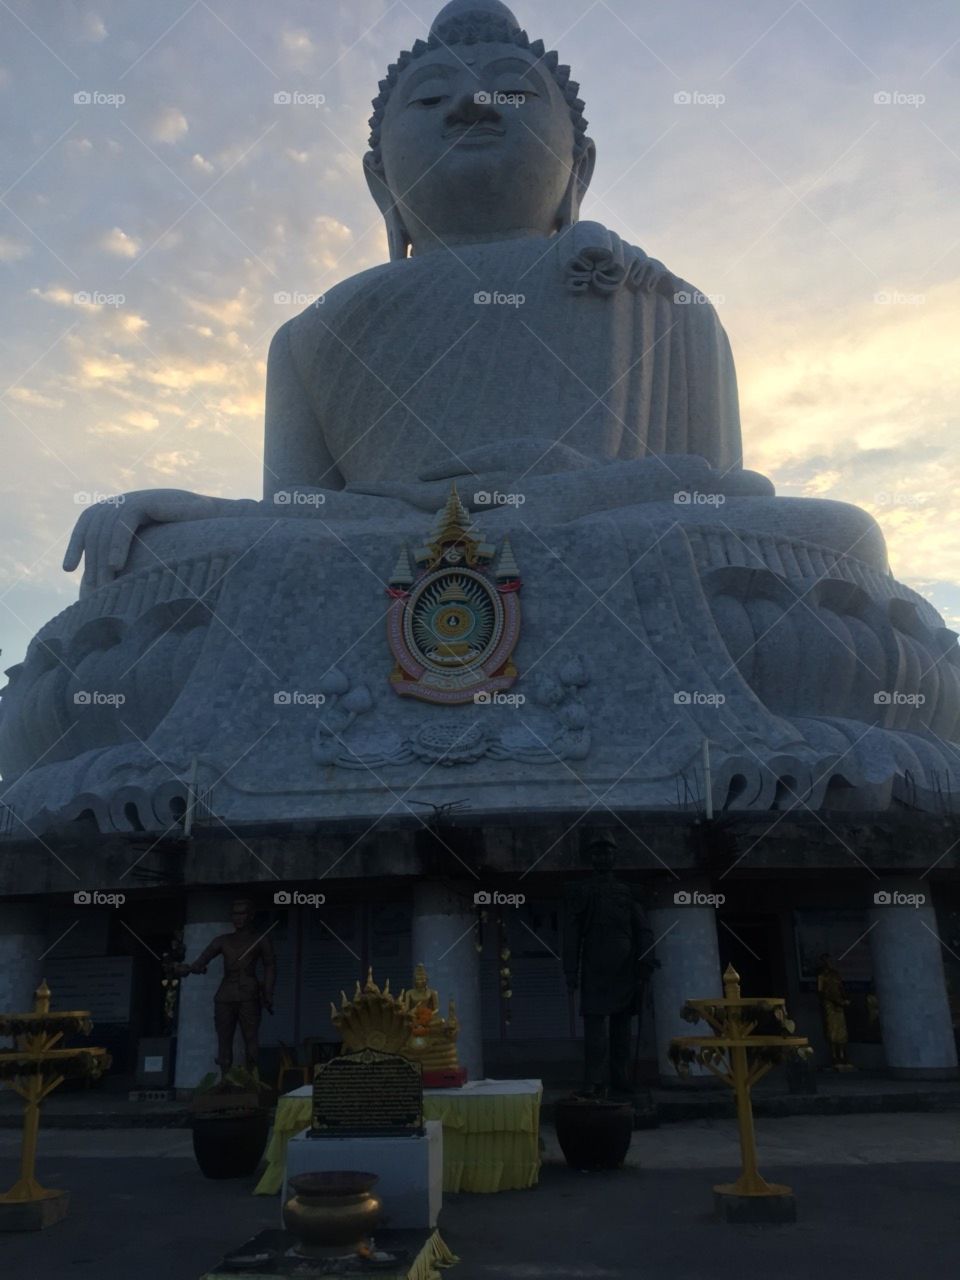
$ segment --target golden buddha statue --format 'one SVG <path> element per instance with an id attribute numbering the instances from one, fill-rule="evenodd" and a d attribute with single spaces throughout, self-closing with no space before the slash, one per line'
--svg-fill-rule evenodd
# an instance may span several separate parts
<path id="1" fill-rule="evenodd" d="M 413 1016 L 413 1027 L 407 1042 L 401 1051 L 404 1055 L 421 1064 L 425 1085 L 458 1085 L 465 1082 L 466 1073 L 458 1064 L 456 1043 L 459 1027 L 454 1000 L 450 998 L 446 1020 L 440 1015 L 438 992 L 429 987 L 424 964 L 417 964 L 413 987 L 401 993 L 399 1000 L 403 1009 Z"/>

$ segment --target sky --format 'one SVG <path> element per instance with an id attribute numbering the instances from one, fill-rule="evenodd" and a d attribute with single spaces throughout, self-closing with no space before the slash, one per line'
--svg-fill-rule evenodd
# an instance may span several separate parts
<path id="1" fill-rule="evenodd" d="M 59 567 L 71 528 L 87 502 L 112 494 L 162 486 L 234 497 L 260 494 L 265 359 L 274 330 L 339 280 L 387 259 L 382 223 L 362 180 L 371 99 L 388 64 L 429 27 L 440 0 L 166 0 L 0 0 L 0 433 L 0 644 L 3 668 L 17 662 L 37 628 L 76 598 L 78 578 Z M 877 516 L 886 532 L 893 571 L 960 628 L 958 281 L 960 264 L 960 10 L 954 1 L 824 0 L 671 0 L 520 0 L 513 7 L 524 26 L 574 68 L 598 150 L 598 167 L 581 216 L 603 222 L 711 296 L 731 340 L 738 369 L 746 465 L 770 476 L 781 493 L 855 502 Z"/>

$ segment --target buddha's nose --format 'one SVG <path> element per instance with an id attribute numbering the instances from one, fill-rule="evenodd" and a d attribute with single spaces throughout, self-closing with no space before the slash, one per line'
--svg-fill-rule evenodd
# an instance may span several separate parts
<path id="1" fill-rule="evenodd" d="M 448 126 L 464 123 L 470 125 L 486 122 L 491 123 L 499 123 L 502 118 L 501 113 L 494 104 L 494 96 L 492 92 L 480 89 L 474 89 L 460 95 L 449 110 L 446 121 Z"/>

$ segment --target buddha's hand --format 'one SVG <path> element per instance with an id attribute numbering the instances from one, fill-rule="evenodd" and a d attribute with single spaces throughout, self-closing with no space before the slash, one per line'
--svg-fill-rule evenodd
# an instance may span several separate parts
<path id="1" fill-rule="evenodd" d="M 205 519 L 223 513 L 229 501 L 176 490 L 146 490 L 118 496 L 91 506 L 81 515 L 73 531 L 63 562 L 64 571 L 75 571 L 83 556 L 85 568 L 80 590 L 89 591 L 108 583 L 126 566 L 133 541 L 141 527 L 153 523 L 170 523 Z"/>
<path id="2" fill-rule="evenodd" d="M 480 482 L 493 474 L 500 472 L 517 476 L 538 475 L 595 468 L 601 460 L 589 457 L 574 449 L 545 437 L 518 436 L 502 442 L 477 446 L 451 455 L 442 462 L 425 469 L 419 477 L 422 482 L 433 482 L 466 478 Z"/>

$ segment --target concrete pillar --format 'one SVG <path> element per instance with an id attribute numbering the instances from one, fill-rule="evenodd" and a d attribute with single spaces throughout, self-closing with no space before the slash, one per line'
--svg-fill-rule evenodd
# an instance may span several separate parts
<path id="1" fill-rule="evenodd" d="M 652 977 L 657 1060 L 661 1081 L 665 1084 L 715 1083 L 715 1078 L 707 1070 L 691 1064 L 689 1077 L 681 1080 L 668 1056 L 669 1042 L 674 1036 L 711 1034 L 706 1023 L 691 1024 L 680 1017 L 680 1011 L 686 1000 L 722 995 L 715 906 L 700 900 L 710 895 L 709 884 L 672 881 L 658 889 L 649 918 L 655 941 L 655 956 L 659 964 Z"/>
<path id="2" fill-rule="evenodd" d="M 459 892 L 431 879 L 417 883 L 414 890 L 411 957 L 413 964 L 423 963 L 427 972 L 429 985 L 438 991 L 440 1002 L 440 1013 L 446 1017 L 448 999 L 453 997 L 461 1030 L 457 1042 L 459 1060 L 473 1080 L 483 1078 L 483 1072 L 479 958 L 475 944 L 476 912 L 472 901 L 473 885 L 464 885 Z"/>
<path id="3" fill-rule="evenodd" d="M 214 995 L 221 982 L 223 962 L 218 956 L 209 967 L 205 975 L 192 974 L 181 980 L 177 1033 L 175 1085 L 177 1089 L 192 1089 L 209 1072 L 218 1070 L 216 1064 L 217 1048 L 214 1024 Z M 230 910 L 234 895 L 202 891 L 189 893 L 184 931 L 186 961 L 192 964 L 212 938 L 219 934 L 231 931 Z M 242 1056 L 235 1055 L 235 1061 L 242 1062 Z"/>
<path id="4" fill-rule="evenodd" d="M 0 904 L 0 1012 L 27 1012 L 33 1009 L 35 991 L 43 978 L 41 958 L 47 947 L 46 928 L 46 912 L 34 904 Z"/>
<path id="5" fill-rule="evenodd" d="M 941 947 L 929 881 L 885 878 L 874 896 L 870 917 L 870 938 L 883 1041 L 888 1069 L 894 1077 L 920 1079 L 941 1079 L 957 1077 L 957 1056 L 949 1009 Z"/>

